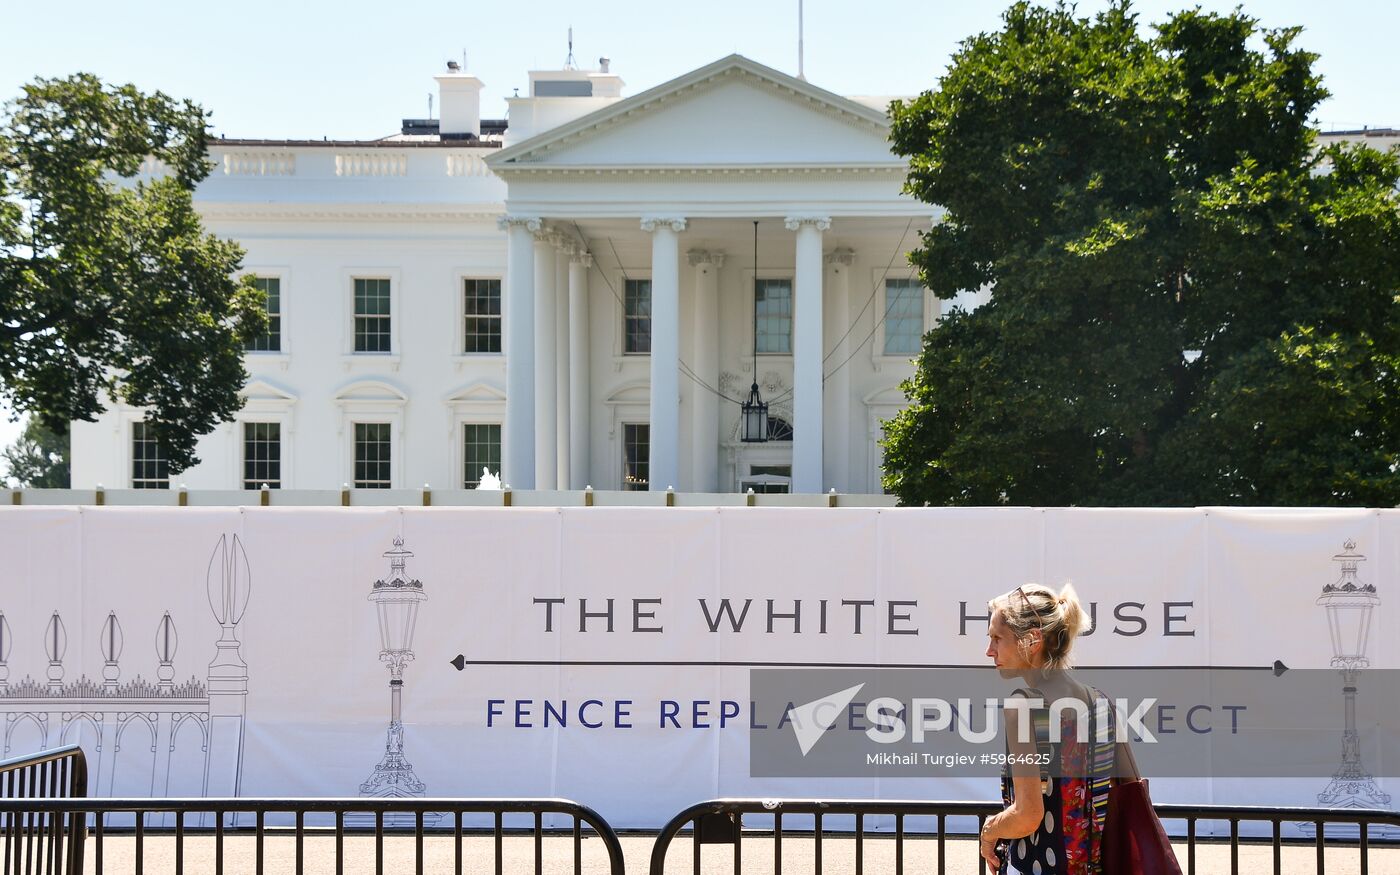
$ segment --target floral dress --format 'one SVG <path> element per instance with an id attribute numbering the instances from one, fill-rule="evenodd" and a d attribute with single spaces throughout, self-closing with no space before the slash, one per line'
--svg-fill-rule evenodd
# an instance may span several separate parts
<path id="1" fill-rule="evenodd" d="M 1090 730 L 1087 744 L 1078 740 L 1076 714 L 1070 710 L 1062 714 L 1060 742 L 1050 742 L 1048 708 L 1030 710 L 1038 751 L 1049 756 L 1049 764 L 1041 765 L 1041 783 L 1045 815 L 1033 834 L 1007 843 L 1003 855 L 1003 873 L 1007 862 L 1021 875 L 1098 875 L 1101 871 L 1101 839 L 1116 751 L 1114 713 L 1101 691 L 1090 688 L 1099 709 L 1090 708 Z M 1009 764 L 1002 774 L 1003 803 L 1009 807 L 1014 800 L 1014 787 Z M 1095 717 L 1096 712 L 1107 713 L 1108 729 L 1101 741 Z M 1044 699 L 1043 693 L 1035 689 L 1019 689 L 1013 694 Z"/>

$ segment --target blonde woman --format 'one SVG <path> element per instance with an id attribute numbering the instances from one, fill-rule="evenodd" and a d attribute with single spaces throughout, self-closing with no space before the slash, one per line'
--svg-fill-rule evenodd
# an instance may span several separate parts
<path id="1" fill-rule="evenodd" d="M 980 852 L 993 873 L 1029 875 L 1084 875 L 1101 872 L 1102 835 L 1109 788 L 1121 774 L 1126 780 L 1138 777 L 1126 744 L 1114 744 L 1115 732 L 1111 708 L 1105 708 L 1109 729 L 1099 742 L 1097 733 L 1079 733 L 1074 709 L 1062 710 L 1060 741 L 1051 743 L 1049 703 L 1062 699 L 1079 700 L 1093 715 L 1104 694 L 1077 681 L 1070 670 L 1073 641 L 1087 626 L 1087 617 L 1072 586 L 1067 585 L 1057 593 L 1040 584 L 1026 584 L 990 601 L 989 642 L 986 653 L 1004 678 L 1021 678 L 1026 685 L 1012 694 L 1040 700 L 1047 706 L 1028 710 L 1006 709 L 1006 732 L 1009 763 L 1002 777 L 1004 810 L 986 820 L 980 838 Z M 1022 733 L 1027 713 L 1033 726 Z"/>

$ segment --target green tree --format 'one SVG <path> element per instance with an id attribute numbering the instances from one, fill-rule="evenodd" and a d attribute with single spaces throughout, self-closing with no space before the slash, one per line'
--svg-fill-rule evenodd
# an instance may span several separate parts
<path id="1" fill-rule="evenodd" d="M 210 136 L 203 111 L 191 102 L 140 93 L 133 86 L 105 87 L 92 75 L 80 74 L 64 79 L 38 79 L 0 115 L 0 392 L 15 409 L 29 412 L 57 434 L 66 433 L 70 420 L 94 420 L 111 398 L 143 408 L 176 471 L 193 465 L 196 439 L 236 413 L 245 376 L 241 345 L 264 328 L 263 297 L 250 282 L 234 279 L 243 254 L 239 246 L 204 233 L 192 203 L 192 190 L 210 172 L 205 149 Z M 135 179 L 148 157 L 168 171 L 147 179 Z"/>
<path id="2" fill-rule="evenodd" d="M 1400 221 L 1397 199 L 1400 158 L 1362 147 L 1318 148 L 1308 120 L 1326 94 L 1313 67 L 1316 56 L 1294 46 L 1298 29 L 1266 30 L 1245 14 L 1178 13 L 1145 34 L 1125 1 L 1088 20 L 1067 7 L 1012 6 L 1000 31 L 966 39 L 937 89 L 892 107 L 894 149 L 911 160 L 905 191 L 947 211 L 911 257 L 928 287 L 945 300 L 965 289 L 991 288 L 990 302 L 970 312 L 952 311 L 926 337 L 915 375 L 904 387 L 912 405 L 886 425 L 886 485 L 912 504 L 1160 505 L 1230 504 L 1393 505 L 1400 501 Z"/>
<path id="3" fill-rule="evenodd" d="M 0 453 L 5 461 L 8 477 L 14 484 L 28 488 L 42 488 L 65 489 L 70 487 L 70 440 L 67 434 L 58 434 L 45 426 L 36 417 L 30 417 L 20 437 Z"/>

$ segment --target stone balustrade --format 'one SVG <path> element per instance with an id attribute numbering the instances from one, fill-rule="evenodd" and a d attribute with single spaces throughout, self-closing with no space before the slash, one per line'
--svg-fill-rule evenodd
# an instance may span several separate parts
<path id="1" fill-rule="evenodd" d="M 493 175 L 481 157 L 476 155 L 468 154 L 448 154 L 445 159 L 447 175 L 451 177 L 488 177 Z"/>
<path id="2" fill-rule="evenodd" d="M 364 152 L 362 153 L 336 153 L 335 158 L 335 172 L 338 177 L 377 177 L 406 176 L 408 168 L 407 154 L 388 152 Z"/>
<path id="3" fill-rule="evenodd" d="M 222 160 L 222 169 L 224 174 L 230 176 L 289 176 L 295 174 L 296 158 L 294 154 L 289 152 L 248 152 L 229 152 L 224 154 Z"/>

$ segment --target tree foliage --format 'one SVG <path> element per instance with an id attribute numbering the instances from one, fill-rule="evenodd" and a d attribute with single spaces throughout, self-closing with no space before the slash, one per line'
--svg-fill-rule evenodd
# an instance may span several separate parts
<path id="1" fill-rule="evenodd" d="M 0 452 L 5 462 L 8 478 L 16 485 L 27 488 L 65 489 L 70 487 L 70 442 L 68 434 L 61 435 L 44 426 L 37 418 L 31 417 L 17 441 Z"/>
<path id="2" fill-rule="evenodd" d="M 1125 1 L 1090 19 L 1077 17 L 1072 7 L 1012 6 L 1001 30 L 966 39 L 937 89 L 893 107 L 895 151 L 911 159 L 906 191 L 947 211 L 911 257 L 928 287 L 945 300 L 962 290 L 991 287 L 990 302 L 970 312 L 952 311 L 926 337 L 915 376 L 904 385 L 912 405 L 886 425 L 886 482 L 907 503 L 1076 505 L 1335 504 L 1393 505 L 1400 501 L 1400 216 L 1400 157 L 1366 148 L 1338 145 L 1319 150 L 1308 120 L 1326 93 L 1295 29 L 1265 30 L 1245 14 L 1178 13 L 1145 34 Z"/>
<path id="3" fill-rule="evenodd" d="M 65 433 L 70 420 L 93 420 L 111 398 L 144 409 L 175 471 L 193 465 L 195 440 L 237 412 L 243 382 L 242 345 L 265 327 L 262 296 L 249 280 L 235 279 L 243 251 L 236 245 L 204 233 L 192 203 L 192 191 L 211 169 L 205 155 L 209 136 L 203 111 L 191 102 L 140 93 L 133 86 L 105 87 L 92 75 L 80 74 L 64 79 L 37 79 L 0 116 L 0 392 L 13 407 L 30 412 L 56 433 Z M 135 178 L 149 157 L 166 171 L 151 178 Z"/>

